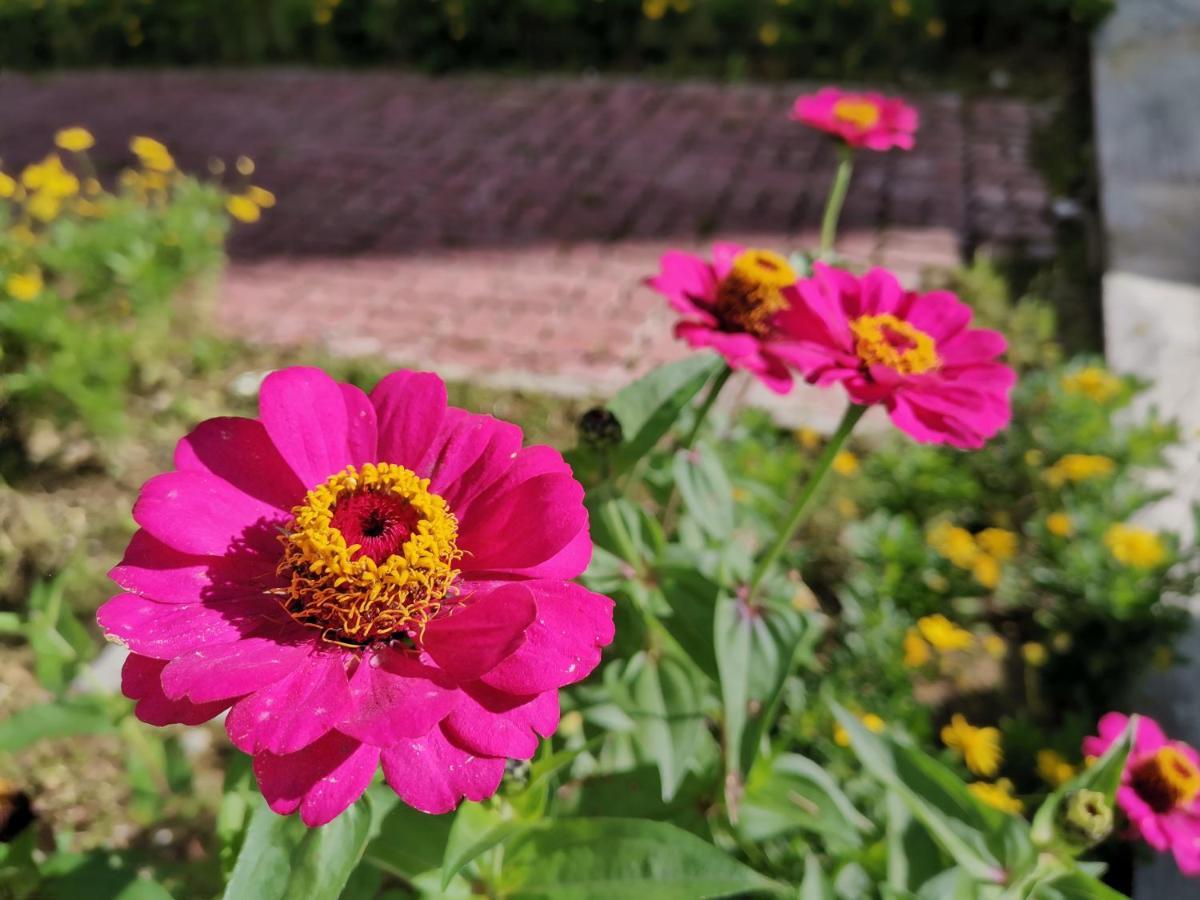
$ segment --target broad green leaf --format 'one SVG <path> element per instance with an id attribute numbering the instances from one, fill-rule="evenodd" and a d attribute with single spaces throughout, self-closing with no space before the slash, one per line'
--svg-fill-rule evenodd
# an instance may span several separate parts
<path id="1" fill-rule="evenodd" d="M 886 799 L 887 878 L 889 887 L 895 890 L 905 892 L 913 891 L 949 866 L 950 862 L 930 836 L 927 830 L 914 820 L 905 802 L 895 792 L 889 792 Z"/>
<path id="2" fill-rule="evenodd" d="M 489 850 L 504 843 L 530 827 L 530 823 L 516 819 L 504 819 L 497 810 L 478 803 L 463 803 L 455 815 L 450 831 L 441 868 L 441 890 L 445 891 L 454 877 L 467 865 Z"/>
<path id="3" fill-rule="evenodd" d="M 674 566 L 658 570 L 657 575 L 663 596 L 672 613 L 666 626 L 672 637 L 702 671 L 715 683 L 719 681 L 714 636 L 714 613 L 722 590 L 719 585 L 694 569 Z"/>
<path id="4" fill-rule="evenodd" d="M 442 863 L 454 818 L 448 815 L 434 816 L 419 812 L 402 803 L 397 803 L 382 820 L 378 834 L 368 845 L 364 855 L 365 861 L 397 877 L 410 880 L 422 874 L 438 870 Z"/>
<path id="5" fill-rule="evenodd" d="M 990 883 L 1000 883 L 1007 877 L 1004 869 L 988 844 L 1000 831 L 1005 815 L 982 804 L 950 770 L 918 749 L 900 744 L 886 736 L 873 734 L 853 715 L 834 703 L 834 712 L 839 722 L 849 735 L 852 748 L 867 771 L 904 801 L 915 818 L 927 828 L 934 839 L 964 870 L 977 880 Z"/>
<path id="6" fill-rule="evenodd" d="M 798 900 L 835 900 L 835 896 L 833 886 L 822 869 L 818 859 L 814 854 L 810 853 L 806 855 L 804 877 L 800 887 Z"/>
<path id="7" fill-rule="evenodd" d="M 733 487 L 717 453 L 711 446 L 702 444 L 694 449 L 677 451 L 671 463 L 674 479 L 685 507 L 701 529 L 712 539 L 719 541 L 728 539 L 734 528 L 734 512 Z"/>
<path id="8" fill-rule="evenodd" d="M 712 356 L 697 354 L 658 368 L 622 389 L 607 406 L 621 424 L 624 435 L 623 441 L 613 454 L 614 471 L 627 470 L 650 451 L 673 426 L 683 410 L 707 382 L 725 363 Z"/>
<path id="9" fill-rule="evenodd" d="M 545 823 L 510 843 L 505 857 L 503 895 L 513 898 L 552 898 L 556 900 L 608 900 L 625 897 L 653 900 L 691 900 L 781 891 L 782 886 L 755 872 L 697 836 L 669 824 L 645 820 L 612 818 L 608 819 L 568 819 Z"/>
<path id="10" fill-rule="evenodd" d="M 748 841 L 759 842 L 797 831 L 806 831 L 820 834 L 837 843 L 856 847 L 862 844 L 861 833 L 870 830 L 870 822 L 859 813 L 831 776 L 814 761 L 796 754 L 784 754 L 770 761 L 761 760 L 751 770 L 742 802 L 738 830 Z"/>
<path id="11" fill-rule="evenodd" d="M 1128 900 L 1124 895 L 1106 885 L 1098 879 L 1077 869 L 1039 884 L 1029 895 L 1030 900 Z"/>
<path id="12" fill-rule="evenodd" d="M 674 796 L 686 773 L 689 761 L 705 730 L 704 718 L 700 710 L 704 692 L 697 682 L 701 675 L 692 667 L 668 655 L 657 658 L 644 655 L 636 659 L 640 663 L 630 689 L 637 707 L 631 711 L 637 726 L 635 736 L 644 753 L 655 761 L 660 773 L 663 800 L 668 803 Z"/>
<path id="13" fill-rule="evenodd" d="M 27 708 L 17 712 L 0 722 L 0 752 L 13 752 L 44 739 L 108 733 L 116 729 L 113 719 L 102 700 L 85 696 L 58 701 Z"/>
<path id="14" fill-rule="evenodd" d="M 172 900 L 171 894 L 158 883 L 147 878 L 137 878 L 131 882 L 115 896 L 114 900 Z"/>
<path id="15" fill-rule="evenodd" d="M 1096 762 L 1082 770 L 1066 783 L 1057 789 L 1042 803 L 1033 819 L 1032 837 L 1036 845 L 1043 847 L 1050 846 L 1055 840 L 1055 824 L 1062 804 L 1068 794 L 1081 789 L 1097 791 L 1105 795 L 1110 806 L 1115 806 L 1115 796 L 1127 758 L 1133 747 L 1137 726 L 1137 717 L 1133 716 L 1120 740 L 1116 740 Z"/>

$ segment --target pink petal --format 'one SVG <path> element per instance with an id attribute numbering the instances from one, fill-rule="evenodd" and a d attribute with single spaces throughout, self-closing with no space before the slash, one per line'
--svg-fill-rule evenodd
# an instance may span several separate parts
<path id="1" fill-rule="evenodd" d="M 439 667 L 457 680 L 468 681 L 476 679 L 513 653 L 522 642 L 525 631 L 534 619 L 536 608 L 532 593 L 520 583 L 512 583 L 490 592 L 465 598 L 465 603 L 436 619 L 425 628 L 422 645 Z"/>
<path id="2" fill-rule="evenodd" d="M 172 700 L 163 693 L 160 677 L 166 662 L 131 653 L 126 659 L 122 669 L 122 693 L 127 697 L 137 701 L 134 712 L 138 719 L 150 725 L 163 726 L 172 724 L 197 725 L 208 721 L 227 709 L 232 701 L 225 700 L 204 704 L 194 704 L 186 700 Z"/>
<path id="3" fill-rule="evenodd" d="M 482 492 L 490 487 L 510 469 L 521 449 L 522 433 L 519 427 L 489 416 L 472 414 L 456 408 L 449 407 L 441 428 L 423 463 L 430 473 L 430 489 L 444 498 L 452 511 L 458 515 Z"/>
<path id="4" fill-rule="evenodd" d="M 1153 753 L 1169 743 L 1164 731 L 1156 720 L 1147 716 L 1139 715 L 1135 745 L 1137 753 Z"/>
<path id="5" fill-rule="evenodd" d="M 369 396 L 377 412 L 378 424 L 378 448 L 380 460 L 405 466 L 423 476 L 428 476 L 429 472 L 421 470 L 419 466 L 436 437 L 447 408 L 447 395 L 444 383 L 433 373 L 398 371 L 383 378 Z"/>
<path id="6" fill-rule="evenodd" d="M 335 731 L 295 753 L 284 755 L 261 753 L 254 757 L 253 768 L 261 790 L 271 809 L 277 813 L 287 815 L 299 809 L 302 821 L 310 827 L 320 826 L 334 819 L 360 797 L 372 780 L 379 761 L 379 748 L 362 744 Z"/>
<path id="7" fill-rule="evenodd" d="M 476 504 L 469 519 L 461 523 L 458 545 L 466 554 L 461 563 L 463 571 L 479 572 L 486 571 L 502 572 L 532 567 L 551 559 L 569 544 L 587 527 L 588 519 L 583 504 L 583 489 L 573 477 L 567 475 L 547 474 L 532 477 L 499 496 L 489 496 L 489 502 Z"/>
<path id="8" fill-rule="evenodd" d="M 309 367 L 293 367 L 271 373 L 263 382 L 259 397 L 260 418 L 276 448 L 307 490 L 316 486 L 351 463 L 350 432 L 352 425 L 362 430 L 363 422 L 350 423 L 342 388 L 322 370 Z"/>
<path id="9" fill-rule="evenodd" d="M 912 305 L 907 314 L 906 319 L 910 324 L 933 337 L 940 344 L 944 342 L 949 343 L 968 326 L 972 318 L 972 309 L 949 291 L 935 291 L 919 295 L 913 295 Z"/>
<path id="10" fill-rule="evenodd" d="M 1187 876 L 1200 876 L 1200 819 L 1183 811 L 1174 811 L 1160 820 L 1176 862 L 1181 872 Z"/>
<path id="11" fill-rule="evenodd" d="M 250 755 L 266 751 L 280 755 L 294 753 L 325 735 L 351 704 L 344 656 L 339 648 L 326 652 L 312 654 L 281 679 L 240 700 L 232 709 L 226 721 L 226 729 L 234 745 Z"/>
<path id="12" fill-rule="evenodd" d="M 665 296 L 676 311 L 689 316 L 698 316 L 711 321 L 712 317 L 697 301 L 711 302 L 715 298 L 718 287 L 718 279 L 713 267 L 700 257 L 679 251 L 669 251 L 660 258 L 661 273 L 647 281 L 648 285 Z"/>
<path id="13" fill-rule="evenodd" d="M 338 383 L 346 407 L 347 423 L 347 438 L 349 457 L 352 464 L 358 466 L 379 461 L 377 441 L 377 418 L 375 408 L 366 394 L 354 385 Z"/>
<path id="14" fill-rule="evenodd" d="M 200 472 L 179 471 L 161 474 L 149 480 L 142 488 L 133 510 L 134 520 L 163 543 L 185 553 L 207 556 L 222 556 L 228 553 L 245 553 L 278 554 L 277 526 L 287 521 L 288 514 L 273 506 L 246 495 L 218 477 Z"/>
<path id="15" fill-rule="evenodd" d="M 746 249 L 744 245 L 732 242 L 723 242 L 719 241 L 714 243 L 712 255 L 713 259 L 713 269 L 718 279 L 724 279 L 732 271 L 734 260 Z"/>
<path id="16" fill-rule="evenodd" d="M 600 662 L 600 648 L 610 643 L 614 633 L 612 600 L 572 583 L 545 581 L 528 581 L 523 584 L 532 592 L 537 605 L 537 617 L 525 633 L 525 641 L 516 651 L 480 679 L 489 686 L 516 696 L 530 696 L 583 680 Z"/>
<path id="17" fill-rule="evenodd" d="M 112 598 L 100 607 L 96 618 L 109 638 L 139 654 L 157 659 L 169 660 L 197 648 L 230 643 L 239 640 L 272 613 L 280 613 L 278 605 L 266 597 L 229 599 L 218 605 L 164 603 L 131 594 L 121 594 Z"/>
<path id="18" fill-rule="evenodd" d="M 186 698 L 199 704 L 232 697 L 239 697 L 268 686 L 290 673 L 311 651 L 318 632 L 296 625 L 291 628 L 281 626 L 261 629 L 259 633 L 233 642 L 194 650 L 169 662 L 162 674 L 163 692 L 172 699 Z"/>
<path id="19" fill-rule="evenodd" d="M 998 332 L 984 329 L 974 329 L 962 332 L 950 341 L 938 344 L 937 353 L 944 366 L 955 366 L 991 360 L 1005 352 L 1007 348 L 1007 342 L 1003 335 Z"/>
<path id="20" fill-rule="evenodd" d="M 280 455 L 261 422 L 245 418 L 228 417 L 210 419 L 203 422 L 177 444 L 174 457 L 175 469 L 204 473 L 226 481 L 242 493 L 284 511 L 289 511 L 304 498 L 305 488 Z"/>
<path id="21" fill-rule="evenodd" d="M 549 737 L 557 727 L 559 719 L 558 691 L 549 691 L 531 698 L 510 696 L 479 683 L 465 687 L 463 699 L 440 726 L 446 737 L 457 746 L 477 755 L 529 760 L 537 751 L 541 737 Z"/>
<path id="22" fill-rule="evenodd" d="M 524 482 L 539 475 L 556 474 L 573 477 L 572 469 L 556 449 L 543 445 L 532 445 L 513 452 L 505 465 L 503 461 L 487 475 L 492 479 L 488 485 L 480 485 L 479 492 L 473 494 L 466 484 L 459 488 L 452 509 L 461 525 L 472 520 L 477 505 L 484 515 L 488 515 L 496 497 L 510 492 Z"/>
<path id="23" fill-rule="evenodd" d="M 417 810 L 430 814 L 442 814 L 455 809 L 461 798 L 479 802 L 495 793 L 504 774 L 505 759 L 474 756 L 450 743 L 438 728 L 433 728 L 427 735 L 386 748 L 382 755 L 383 772 L 388 783 L 403 801 Z"/>
<path id="24" fill-rule="evenodd" d="M 349 682 L 351 705 L 336 725 L 339 731 L 365 743 L 385 747 L 402 740 L 418 737 L 435 727 L 455 706 L 459 697 L 452 681 L 443 673 L 403 653 L 384 648 L 365 655 Z"/>
<path id="25" fill-rule="evenodd" d="M 109 577 L 127 592 L 169 603 L 215 603 L 226 597 L 241 597 L 254 593 L 260 593 L 277 585 L 279 580 L 275 573 L 277 559 L 268 556 L 249 554 L 233 554 L 222 556 L 194 556 L 172 549 L 143 530 L 138 530 L 133 536 L 120 563 L 109 572 Z"/>

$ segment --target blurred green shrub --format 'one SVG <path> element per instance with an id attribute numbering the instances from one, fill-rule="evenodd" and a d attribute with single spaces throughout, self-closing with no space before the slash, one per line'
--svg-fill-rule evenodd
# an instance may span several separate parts
<path id="1" fill-rule="evenodd" d="M 1021 58 L 1011 75 L 1020 76 L 1042 63 L 1056 65 L 1065 46 L 1078 46 L 1112 6 L 1112 0 L 1017 0 L 1004 4 L 973 0 L 402 0 L 241 0 L 224 4 L 218 17 L 200 0 L 6 0 L 0 4 L 0 65 L 25 68 L 68 65 L 243 63 L 294 61 L 329 63 L 401 63 L 436 70 L 469 67 L 643 67 L 734 75 L 750 71 L 778 76 L 839 77 L 968 71 L 986 78 L 990 68 Z"/>

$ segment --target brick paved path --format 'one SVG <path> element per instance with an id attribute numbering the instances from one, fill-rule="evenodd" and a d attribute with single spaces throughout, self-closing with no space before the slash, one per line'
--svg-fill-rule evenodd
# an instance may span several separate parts
<path id="1" fill-rule="evenodd" d="M 129 134 L 148 134 L 167 142 L 185 168 L 202 171 L 208 157 L 251 156 L 259 166 L 254 180 L 278 193 L 279 204 L 257 225 L 238 228 L 223 293 L 222 321 L 239 333 L 274 342 L 316 341 L 342 353 L 386 353 L 401 362 L 435 367 L 446 374 L 569 393 L 607 391 L 636 372 L 681 352 L 669 335 L 670 316 L 640 282 L 667 246 L 698 247 L 719 236 L 783 247 L 812 243 L 834 160 L 830 143 L 786 119 L 797 85 L 745 86 L 631 80 L 425 78 L 401 73 L 249 72 L 78 74 L 40 78 L 0 75 L 0 155 L 10 167 L 43 153 L 56 127 L 80 122 L 96 131 L 101 170 L 119 168 Z M 915 98 L 924 119 L 916 152 L 862 157 L 843 219 L 844 253 L 891 266 L 912 279 L 923 265 L 949 265 L 978 245 L 1049 242 L 1046 190 L 1026 159 L 1037 111 L 1021 103 L 938 94 Z"/>

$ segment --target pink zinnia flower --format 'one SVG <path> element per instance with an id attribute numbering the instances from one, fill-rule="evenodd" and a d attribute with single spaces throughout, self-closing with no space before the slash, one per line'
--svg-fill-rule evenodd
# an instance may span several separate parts
<path id="1" fill-rule="evenodd" d="M 386 376 L 369 396 L 312 368 L 293 368 L 270 374 L 261 388 L 259 419 L 221 418 L 205 421 L 177 445 L 174 471 L 156 476 L 144 485 L 132 514 L 140 527 L 111 576 L 125 592 L 104 604 L 97 617 L 109 638 L 130 648 L 122 686 L 148 724 L 201 723 L 228 709 L 226 727 L 233 744 L 253 757 L 254 772 L 271 808 L 315 826 L 330 821 L 361 795 L 381 763 L 386 780 L 406 803 L 429 814 L 450 811 L 463 798 L 480 800 L 496 792 L 508 758 L 528 759 L 559 722 L 558 689 L 590 674 L 613 635 L 612 602 L 569 581 L 586 568 L 592 551 L 582 489 L 559 454 L 546 446 L 523 447 L 517 426 L 448 406 L 445 385 L 433 374 L 402 371 Z"/>
<path id="2" fill-rule="evenodd" d="M 675 326 L 675 334 L 694 348 L 711 348 L 723 357 L 731 368 L 750 371 L 775 393 L 786 394 L 792 386 L 792 376 L 784 360 L 775 355 L 774 344 L 779 336 L 776 326 L 778 315 L 794 301 L 797 275 L 785 258 L 769 250 L 746 248 L 732 243 L 715 243 L 712 262 L 684 252 L 670 251 L 661 256 L 661 274 L 647 280 L 648 285 L 665 296 L 682 318 Z"/>
<path id="3" fill-rule="evenodd" d="M 876 268 L 861 277 L 815 262 L 814 277 L 800 281 L 797 300 L 779 319 L 779 328 L 789 336 L 789 342 L 776 345 L 775 352 L 801 370 L 809 382 L 824 386 L 840 381 L 855 404 L 886 406 L 893 423 L 919 442 L 977 449 L 1008 423 L 1011 415 L 1009 395 L 1016 373 L 994 359 L 1006 349 L 1005 337 L 994 331 L 968 328 L 973 312 L 953 294 L 942 290 L 923 294 L 903 290 L 893 273 Z"/>
<path id="4" fill-rule="evenodd" d="M 799 96 L 795 101 L 790 118 L 836 136 L 850 146 L 885 151 L 895 147 L 908 150 L 914 146 L 914 136 L 919 124 L 918 111 L 899 99 L 872 92 L 857 93 L 847 92 L 835 87 L 824 87 L 815 94 Z"/>
<path id="5" fill-rule="evenodd" d="M 1151 718 L 1139 716 L 1133 747 L 1127 760 L 1116 795 L 1117 803 L 1129 819 L 1132 832 L 1160 852 L 1171 851 L 1181 872 L 1190 876 L 1200 875 L 1200 756 L 1194 748 L 1182 742 L 1168 740 L 1158 723 Z M 1124 733 L 1129 721 L 1128 716 L 1111 711 L 1100 718 L 1097 735 L 1085 738 L 1081 747 L 1085 756 L 1099 757 Z"/>

